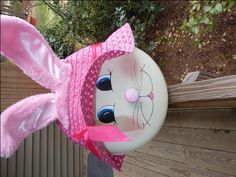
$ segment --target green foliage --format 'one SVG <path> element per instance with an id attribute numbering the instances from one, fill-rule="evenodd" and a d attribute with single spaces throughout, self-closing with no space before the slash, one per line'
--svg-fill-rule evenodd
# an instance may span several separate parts
<path id="1" fill-rule="evenodd" d="M 91 43 L 102 41 L 111 33 L 126 22 L 130 23 L 135 35 L 137 46 L 140 46 L 144 43 L 146 35 L 146 31 L 154 26 L 156 18 L 163 9 L 160 4 L 157 2 L 145 0 L 137 2 L 135 0 L 123 1 L 109 1 L 105 0 L 83 1 L 79 1 L 73 0 L 65 2 L 57 0 L 51 1 L 42 0 L 38 3 L 41 5 L 43 4 L 48 6 L 56 15 L 55 19 L 47 25 L 39 27 L 39 29 L 44 35 L 46 39 L 50 44 L 56 53 L 62 58 L 70 54 L 74 51 Z"/>
<path id="2" fill-rule="evenodd" d="M 72 53 L 73 53 L 74 49 L 74 41 L 75 43 L 74 37 L 71 30 L 66 26 L 59 24 L 55 23 L 57 24 L 52 24 L 54 25 L 50 27 L 45 30 L 42 28 L 40 28 L 40 30 L 43 35 L 48 42 L 49 44 L 57 55 L 58 56 L 61 58 L 63 58 L 67 56 Z"/>
<path id="3" fill-rule="evenodd" d="M 205 42 L 202 38 L 203 38 L 203 34 L 210 32 L 213 29 L 214 25 L 214 17 L 219 14 L 225 12 L 230 12 L 233 7 L 234 6 L 236 1 L 234 0 L 217 0 L 219 1 L 207 0 L 203 1 L 191 0 L 190 5 L 189 18 L 184 20 L 181 29 L 186 32 L 191 32 L 194 36 L 196 45 L 200 48 L 208 43 L 209 43 L 209 41 Z"/>

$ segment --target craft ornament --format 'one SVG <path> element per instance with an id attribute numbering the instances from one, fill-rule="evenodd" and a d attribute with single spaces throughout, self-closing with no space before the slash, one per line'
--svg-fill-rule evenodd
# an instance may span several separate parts
<path id="1" fill-rule="evenodd" d="M 22 71 L 36 82 L 52 92 L 28 97 L 14 104 L 1 113 L 1 157 L 10 157 L 18 148 L 21 142 L 30 134 L 45 127 L 55 121 L 68 138 L 92 152 L 96 156 L 114 168 L 120 170 L 124 158 L 124 154 L 137 148 L 145 144 L 153 138 L 159 130 L 164 121 L 166 115 L 168 102 L 167 89 L 164 78 L 160 70 L 153 60 L 146 54 L 135 46 L 132 31 L 128 23 L 124 25 L 109 36 L 105 42 L 90 45 L 76 52 L 62 60 L 58 58 L 41 34 L 36 28 L 20 18 L 5 15 L 1 15 L 1 54 L 10 60 L 19 67 Z"/>

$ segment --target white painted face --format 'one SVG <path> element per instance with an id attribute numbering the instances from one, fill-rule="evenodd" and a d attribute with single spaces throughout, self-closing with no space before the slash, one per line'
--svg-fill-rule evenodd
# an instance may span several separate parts
<path id="1" fill-rule="evenodd" d="M 166 83 L 160 70 L 153 60 L 148 55 L 136 47 L 134 51 L 130 54 L 106 61 L 102 66 L 96 85 L 97 86 L 96 93 L 96 125 L 107 124 L 113 124 L 118 127 L 121 131 L 129 137 L 131 141 L 127 142 L 105 142 L 104 145 L 109 151 L 115 154 L 125 153 L 133 150 L 145 144 L 154 137 L 161 127 L 165 119 L 168 105 L 168 95 Z"/>

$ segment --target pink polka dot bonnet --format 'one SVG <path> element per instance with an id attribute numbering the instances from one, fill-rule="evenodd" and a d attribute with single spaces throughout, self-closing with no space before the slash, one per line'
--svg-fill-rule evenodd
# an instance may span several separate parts
<path id="1" fill-rule="evenodd" d="M 120 170 L 123 161 L 124 155 L 115 155 L 111 153 L 104 147 L 103 142 L 109 142 L 130 141 L 118 128 L 113 125 L 95 125 L 94 95 L 96 87 L 96 81 L 102 65 L 106 60 L 110 60 L 122 55 L 132 52 L 134 48 L 134 38 L 129 24 L 126 24 L 110 35 L 105 42 L 93 44 L 80 50 L 65 58 L 65 60 L 61 60 L 57 57 L 43 37 L 36 29 L 36 28 L 25 21 L 16 17 L 1 15 L 1 54 L 10 60 L 19 67 L 22 71 L 36 82 L 52 92 L 31 96 L 19 101 L 1 113 L 1 157 L 10 157 L 17 149 L 25 137 L 34 132 L 45 127 L 51 122 L 56 121 L 58 125 L 68 138 L 87 149 L 96 156 L 114 168 Z"/>

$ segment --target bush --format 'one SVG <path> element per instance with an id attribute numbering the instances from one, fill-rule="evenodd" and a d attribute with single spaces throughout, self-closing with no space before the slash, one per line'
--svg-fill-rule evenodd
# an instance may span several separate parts
<path id="1" fill-rule="evenodd" d="M 220 1 L 208 0 L 202 1 L 192 0 L 191 2 L 190 0 L 190 5 L 189 18 L 185 20 L 184 20 L 183 24 L 181 28 L 183 31 L 192 33 L 194 36 L 196 45 L 200 48 L 210 42 L 210 41 L 205 42 L 202 38 L 203 34 L 209 32 L 213 29 L 214 25 L 214 17 L 219 14 L 225 12 L 230 12 L 233 7 L 235 4 L 235 0 L 224 0 Z"/>
<path id="2" fill-rule="evenodd" d="M 39 27 L 39 29 L 43 34 L 58 56 L 63 58 L 82 47 L 95 42 L 103 41 L 111 33 L 126 22 L 130 23 L 135 35 L 136 42 L 138 47 L 144 43 L 147 34 L 146 33 L 147 29 L 155 26 L 155 21 L 157 17 L 163 9 L 160 3 L 146 0 L 137 2 L 135 0 L 123 1 L 109 1 L 105 0 L 89 1 L 75 1 L 75 0 L 66 2 L 60 1 L 51 1 L 41 0 L 40 3 L 48 6 L 56 15 L 54 22 L 49 25 Z"/>

